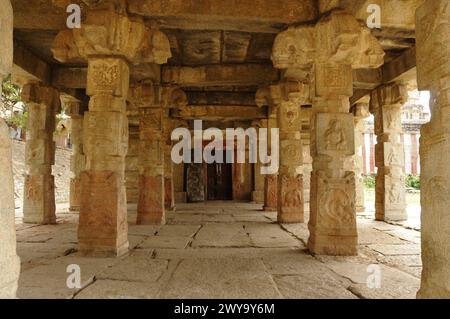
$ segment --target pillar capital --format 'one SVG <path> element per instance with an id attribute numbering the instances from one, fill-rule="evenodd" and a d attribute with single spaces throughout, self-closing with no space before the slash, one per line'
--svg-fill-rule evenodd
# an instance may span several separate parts
<path id="1" fill-rule="evenodd" d="M 314 26 L 310 26 L 292 27 L 287 30 L 282 32 L 276 37 L 272 53 L 272 60 L 275 67 L 280 69 L 299 68 L 307 68 L 314 63 L 339 64 L 346 64 L 350 65 L 354 68 L 376 68 L 383 64 L 383 60 L 385 53 L 375 37 L 373 37 L 368 29 L 361 26 L 358 22 L 355 17 L 341 10 L 335 10 L 326 15 Z"/>
<path id="2" fill-rule="evenodd" d="M 306 81 L 302 81 L 291 79 L 285 79 L 285 80 L 276 84 L 264 87 L 259 88 L 254 99 L 259 107 L 266 106 L 273 107 L 277 107 L 283 102 L 290 102 L 294 103 L 298 105 L 306 104 L 310 103 L 310 85 Z"/>
<path id="3" fill-rule="evenodd" d="M 94 56 L 120 56 L 125 60 L 132 64 L 150 63 L 163 64 L 171 57 L 170 44 L 167 36 L 156 28 L 148 28 L 141 19 L 129 17 L 124 12 L 118 12 L 114 6 L 99 6 L 101 7 L 92 8 L 87 11 L 86 18 L 79 29 L 67 30 L 61 31 L 54 40 L 52 51 L 56 60 L 63 62 L 69 62 L 82 60 L 86 60 Z"/>
<path id="4" fill-rule="evenodd" d="M 29 104 L 39 104 L 49 106 L 53 110 L 58 111 L 61 106 L 60 94 L 58 90 L 52 87 L 44 85 L 41 83 L 28 83 L 23 86 L 22 91 L 22 99 L 24 103 Z"/>
<path id="5" fill-rule="evenodd" d="M 381 107 L 401 107 L 407 102 L 408 98 L 408 93 L 407 86 L 403 84 L 392 83 L 385 85 L 381 86 L 373 91 L 372 90 L 370 101 L 370 109 L 373 113 L 375 109 Z"/>

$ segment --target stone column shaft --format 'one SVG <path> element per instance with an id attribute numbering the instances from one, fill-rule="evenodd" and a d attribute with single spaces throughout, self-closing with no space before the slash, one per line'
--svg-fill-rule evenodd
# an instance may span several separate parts
<path id="1" fill-rule="evenodd" d="M 137 224 L 165 224 L 165 204 L 164 200 L 165 196 L 164 171 L 164 146 L 166 142 L 163 135 L 163 110 L 160 102 L 161 98 L 160 87 L 147 86 L 142 88 L 149 91 L 146 93 L 152 97 L 149 102 L 140 106 L 140 140 L 139 167 L 139 194 Z"/>
<path id="2" fill-rule="evenodd" d="M 316 95 L 313 102 L 313 110 L 311 140 L 311 154 L 313 158 L 313 171 L 311 175 L 311 193 L 309 230 L 310 234 L 308 246 L 311 252 L 318 254 L 343 255 L 357 255 L 357 237 L 355 203 L 355 173 L 345 169 L 344 165 L 354 154 L 354 129 L 353 116 L 349 113 L 349 98 L 352 94 L 352 69 L 350 64 L 332 64 L 324 63 L 315 65 L 316 89 Z"/>
<path id="3" fill-rule="evenodd" d="M 86 167 L 82 174 L 82 196 L 78 235 L 81 254 L 97 256 L 120 256 L 128 251 L 128 233 L 125 176 L 125 157 L 127 153 L 128 141 L 128 120 L 126 114 L 126 99 L 129 83 L 129 70 L 128 63 L 120 57 L 110 56 L 106 57 L 90 57 L 88 61 L 87 93 L 90 97 L 89 108 L 84 117 L 84 147 L 86 158 Z"/>
<path id="4" fill-rule="evenodd" d="M 164 135 L 165 143 L 163 147 L 164 149 L 164 175 L 165 197 L 164 195 L 165 208 L 170 210 L 175 208 L 175 202 L 173 176 L 173 164 L 171 156 L 172 146 L 171 136 L 172 128 L 172 121 L 169 117 L 169 109 L 165 109 L 163 125 L 164 127 Z"/>
<path id="5" fill-rule="evenodd" d="M 364 186 L 363 177 L 364 161 L 363 148 L 364 130 L 365 128 L 364 123 L 364 119 L 370 115 L 369 110 L 369 103 L 359 103 L 355 105 L 354 115 L 355 131 L 355 153 L 353 163 L 353 168 L 355 172 L 355 206 L 357 212 L 365 212 Z"/>
<path id="6" fill-rule="evenodd" d="M 371 101 L 371 108 L 374 112 L 375 128 L 375 133 L 377 136 L 377 143 L 375 147 L 375 159 L 377 168 L 376 185 L 376 219 L 383 221 L 401 221 L 407 219 L 405 194 L 405 162 L 403 141 L 401 137 L 402 130 L 401 119 L 401 108 L 407 99 L 407 92 L 406 87 L 399 85 L 393 84 L 391 85 L 382 87 L 372 92 Z"/>
<path id="7" fill-rule="evenodd" d="M 269 174 L 265 175 L 264 184 L 264 205 L 263 209 L 266 211 L 276 211 L 278 204 L 278 173 L 276 174 Z M 267 124 L 268 133 L 267 148 L 270 153 L 271 151 L 271 137 L 272 139 L 271 130 L 273 128 L 277 128 L 278 126 L 277 119 L 277 115 L 276 111 L 271 111 L 271 115 L 270 113 Z"/>
<path id="8" fill-rule="evenodd" d="M 139 155 L 140 149 L 139 126 L 129 126 L 129 139 L 128 152 L 126 158 L 125 174 L 127 195 L 127 202 L 130 204 L 137 204 L 139 195 Z"/>
<path id="9" fill-rule="evenodd" d="M 10 299 L 15 298 L 18 284 L 18 280 L 20 272 L 20 260 L 16 252 L 15 208 L 14 197 L 13 165 L 12 160 L 12 147 L 8 127 L 2 118 L 0 118 L 0 275 L 0 299 Z M 0 72 L 0 97 L 1 95 L 3 79 L 11 72 L 13 63 L 13 12 L 11 4 L 9 0 L 0 0 Z M 0 99 L 0 108 L 2 103 Z"/>
<path id="10" fill-rule="evenodd" d="M 86 159 L 83 148 L 83 123 L 84 121 L 83 116 L 77 115 L 71 115 L 71 138 L 72 148 L 71 165 L 71 169 L 72 177 L 70 183 L 70 211 L 79 211 L 81 206 L 81 172 L 85 169 Z"/>
<path id="11" fill-rule="evenodd" d="M 278 107 L 278 120 L 280 132 L 280 165 L 278 179 L 278 222 L 283 223 L 304 223 L 303 180 L 302 153 L 301 130 L 301 105 L 298 100 L 282 101 Z"/>
<path id="12" fill-rule="evenodd" d="M 254 182 L 253 189 L 251 197 L 252 197 L 252 202 L 260 204 L 264 204 L 264 188 L 265 178 L 263 174 L 261 174 L 261 163 L 258 157 L 257 162 L 253 165 L 254 175 Z M 259 136 L 260 138 L 259 129 L 262 128 L 267 129 L 267 120 L 260 120 L 253 123 L 253 125 L 257 131 L 258 141 L 259 143 Z M 260 141 L 264 143 L 267 141 Z"/>
<path id="13" fill-rule="evenodd" d="M 450 171 L 449 167 L 450 145 L 450 49 L 448 45 L 450 32 L 450 7 L 447 0 L 425 1 L 416 13 L 417 57 L 417 77 L 419 90 L 428 90 L 431 94 L 430 104 L 431 116 L 431 121 L 422 126 L 420 144 L 421 172 L 421 223 L 422 255 L 423 269 L 421 279 L 421 286 L 417 296 L 421 298 L 450 298 L 450 244 Z"/>
<path id="14" fill-rule="evenodd" d="M 27 173 L 24 186 L 24 204 L 23 209 L 24 219 L 24 223 L 45 224 L 52 224 L 56 223 L 55 206 L 55 182 L 52 173 L 52 167 L 55 162 L 55 143 L 53 140 L 56 122 L 56 112 L 60 107 L 59 93 L 55 89 L 38 84 L 28 84 L 23 87 L 22 93 L 23 98 L 27 105 L 29 114 L 28 123 L 28 129 L 25 154 L 26 159 Z"/>

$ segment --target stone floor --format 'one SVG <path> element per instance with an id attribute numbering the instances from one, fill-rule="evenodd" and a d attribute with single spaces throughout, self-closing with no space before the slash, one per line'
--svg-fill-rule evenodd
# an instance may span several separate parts
<path id="1" fill-rule="evenodd" d="M 309 234 L 306 224 L 288 225 L 275 224 L 276 213 L 261 212 L 261 205 L 232 202 L 208 202 L 210 203 L 178 205 L 176 212 L 169 212 L 167 226 L 139 226 L 134 224 L 135 216 L 134 208 L 130 207 L 129 220 L 129 238 L 131 250 L 128 256 L 116 259 L 109 258 L 101 259 L 79 257 L 76 248 L 77 215 L 69 213 L 64 206 L 59 206 L 58 225 L 37 226 L 17 224 L 18 253 L 22 259 L 22 271 L 19 283 L 18 298 L 390 298 L 414 298 L 419 286 L 421 269 L 420 246 L 420 232 L 400 226 L 373 221 L 368 214 L 358 215 L 359 242 L 359 257 L 341 257 L 311 256 L 304 247 Z M 68 278 L 67 265 L 78 264 L 81 270 L 82 289 L 69 289 L 66 283 Z M 381 288 L 369 288 L 367 283 L 371 264 L 376 264 L 381 276 Z"/>

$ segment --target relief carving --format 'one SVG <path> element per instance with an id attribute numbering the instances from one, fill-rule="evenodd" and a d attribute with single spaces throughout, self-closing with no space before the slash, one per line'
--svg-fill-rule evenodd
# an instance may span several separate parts
<path id="1" fill-rule="evenodd" d="M 341 122 L 337 119 L 333 119 L 330 123 L 324 135 L 325 145 L 326 143 L 325 149 L 333 151 L 342 151 L 347 149 L 347 143 L 344 130 L 343 130 Z"/>

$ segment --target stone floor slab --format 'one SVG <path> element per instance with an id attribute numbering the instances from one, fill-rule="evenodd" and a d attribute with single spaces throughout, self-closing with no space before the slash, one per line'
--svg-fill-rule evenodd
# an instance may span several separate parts
<path id="1" fill-rule="evenodd" d="M 175 298 L 179 299 L 188 298 L 199 298 L 204 299 L 217 298 L 221 299 L 238 298 L 282 298 L 271 276 L 267 273 L 261 260 L 257 259 L 229 258 L 220 258 L 218 259 L 187 259 L 182 261 L 176 270 L 166 288 L 163 289 L 161 296 L 164 298 Z"/>

